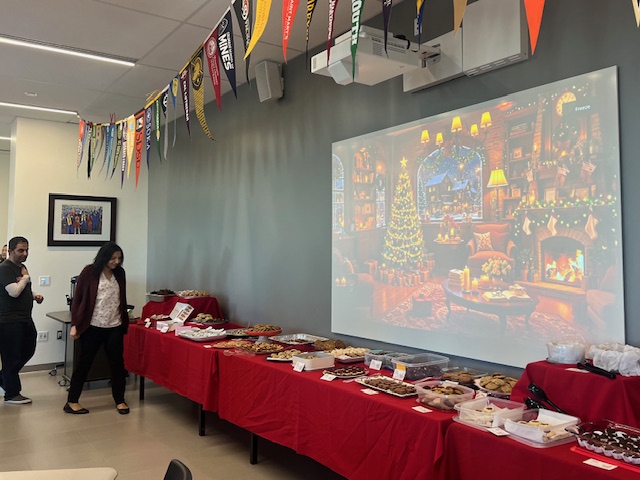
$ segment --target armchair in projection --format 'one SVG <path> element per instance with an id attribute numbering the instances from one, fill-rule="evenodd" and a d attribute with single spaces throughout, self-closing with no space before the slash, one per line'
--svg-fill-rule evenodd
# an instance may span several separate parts
<path id="1" fill-rule="evenodd" d="M 514 243 L 510 239 L 510 224 L 479 224 L 473 226 L 473 238 L 468 242 L 467 247 L 468 256 L 467 263 L 472 276 L 478 276 L 482 275 L 482 266 L 491 258 L 499 258 L 507 261 L 511 266 L 512 273 L 515 266 L 515 258 L 517 254 L 517 248 Z"/>

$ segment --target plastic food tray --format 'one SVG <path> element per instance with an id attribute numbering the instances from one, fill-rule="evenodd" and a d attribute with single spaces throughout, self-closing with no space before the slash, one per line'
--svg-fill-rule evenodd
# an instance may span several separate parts
<path id="1" fill-rule="evenodd" d="M 474 380 L 477 378 L 488 375 L 488 372 L 481 371 L 472 369 L 467 367 L 451 367 L 443 369 L 442 380 L 446 380 L 456 382 L 467 386 L 474 385 Z M 460 382 L 456 380 L 456 375 L 460 374 L 465 374 L 472 378 L 470 382 Z M 451 378 L 448 376 L 451 375 Z"/>
<path id="2" fill-rule="evenodd" d="M 370 377 L 361 377 L 354 380 L 359 383 L 368 388 L 376 390 L 398 397 L 403 398 L 412 397 L 417 394 L 417 390 L 413 384 L 408 383 L 393 379 L 389 377 L 383 376 L 374 376 Z M 379 378 L 389 380 L 397 384 L 412 387 L 415 389 L 414 393 L 404 394 L 399 394 L 387 389 L 382 388 L 371 385 L 367 383 L 368 380 L 377 379 Z"/>
<path id="3" fill-rule="evenodd" d="M 305 366 L 304 371 L 310 371 L 329 368 L 334 366 L 334 359 L 333 355 L 321 352 L 310 352 L 308 353 L 301 353 L 292 357 L 292 362 L 294 365 L 298 362 L 302 362 Z"/>
<path id="4" fill-rule="evenodd" d="M 567 427 L 567 431 L 576 436 L 579 445 L 586 450 L 634 465 L 640 465 L 640 429 L 626 425 L 617 423 L 606 419 L 602 419 L 593 421 L 580 423 L 574 426 Z"/>
<path id="5" fill-rule="evenodd" d="M 286 344 L 294 345 L 309 344 L 313 343 L 319 340 L 324 341 L 329 340 L 326 338 L 304 333 L 296 333 L 298 334 L 280 335 L 271 337 L 271 340 Z"/>
<path id="6" fill-rule="evenodd" d="M 571 442 L 573 438 L 569 432 L 565 430 L 568 427 L 576 425 L 580 420 L 576 417 L 548 410 L 530 409 L 532 410 L 525 410 L 520 417 L 510 418 L 505 419 L 504 429 L 512 434 L 512 438 L 526 444 L 536 447 L 548 447 L 557 445 L 563 443 L 567 443 L 567 437 Z M 530 424 L 522 424 L 521 421 L 528 422 L 535 421 L 549 425 L 543 427 Z"/>
<path id="7" fill-rule="evenodd" d="M 391 359 L 394 370 L 400 365 L 405 366 L 406 372 L 405 378 L 408 380 L 417 380 L 425 378 L 438 378 L 442 375 L 442 370 L 448 366 L 449 358 L 447 357 L 431 353 L 410 355 Z"/>
<path id="8" fill-rule="evenodd" d="M 382 368 L 393 370 L 392 358 L 396 358 L 406 356 L 409 354 L 396 352 L 380 350 L 370 350 L 365 356 L 364 361 L 365 365 L 369 366 L 372 360 L 380 360 L 382 363 Z"/>
<path id="9" fill-rule="evenodd" d="M 525 407 L 524 404 L 497 398 L 487 397 L 467 401 L 455 405 L 455 409 L 459 412 L 459 420 L 463 423 L 471 424 L 479 428 L 483 429 L 502 426 L 507 418 L 521 418 L 523 412 Z M 486 411 L 492 407 L 493 411 Z"/>
<path id="10" fill-rule="evenodd" d="M 153 302 L 163 302 L 167 300 L 172 297 L 177 296 L 174 294 L 170 294 L 164 295 L 154 294 L 148 293 L 147 296 L 148 301 Z"/>
<path id="11" fill-rule="evenodd" d="M 435 380 L 418 383 L 416 385 L 418 396 L 417 402 L 439 410 L 454 411 L 454 406 L 460 403 L 470 400 L 474 397 L 475 393 L 473 389 L 457 384 L 451 382 Z M 461 390 L 461 394 L 443 394 L 435 392 L 430 388 L 437 387 L 445 387 L 448 386 Z"/>
<path id="12" fill-rule="evenodd" d="M 186 331 L 178 332 L 178 336 L 192 341 L 199 342 L 209 342 L 219 340 L 226 338 L 226 333 L 213 335 L 209 335 L 202 337 L 198 336 L 194 336 L 193 332 L 199 333 L 196 331 L 191 331 Z M 199 330 L 200 333 L 204 330 Z"/>

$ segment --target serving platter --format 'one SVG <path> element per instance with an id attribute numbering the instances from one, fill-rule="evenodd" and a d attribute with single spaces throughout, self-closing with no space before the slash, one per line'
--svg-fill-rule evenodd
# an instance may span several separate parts
<path id="1" fill-rule="evenodd" d="M 395 396 L 401 398 L 405 398 L 412 397 L 417 395 L 417 390 L 414 385 L 384 376 L 377 376 L 373 377 L 364 377 L 356 378 L 356 382 L 361 384 L 368 388 L 380 391 L 387 394 Z M 387 388 L 383 388 L 367 383 L 372 380 L 387 380 L 397 385 L 413 389 L 412 393 L 401 394 L 392 391 Z"/>
<path id="2" fill-rule="evenodd" d="M 218 349 L 228 349 L 239 348 L 245 346 L 250 345 L 254 342 L 247 340 L 228 340 L 213 344 L 212 347 Z"/>
<path id="3" fill-rule="evenodd" d="M 230 337 L 245 338 L 250 336 L 246 333 L 246 329 L 231 329 L 226 331 L 227 335 L 228 336 Z"/>
<path id="4" fill-rule="evenodd" d="M 286 344 L 292 345 L 296 345 L 311 344 L 318 340 L 323 341 L 329 340 L 326 338 L 304 333 L 296 333 L 298 334 L 278 335 L 272 336 L 271 340 Z"/>
<path id="5" fill-rule="evenodd" d="M 322 370 L 324 374 L 329 374 L 333 375 L 337 378 L 342 379 L 349 379 L 353 378 L 360 377 L 367 374 L 368 370 L 362 367 L 333 367 Z"/>
<path id="6" fill-rule="evenodd" d="M 185 339 L 197 342 L 209 342 L 219 340 L 226 338 L 226 333 L 212 332 L 209 333 L 205 330 L 191 330 L 189 331 L 182 331 L 178 332 L 178 336 Z"/>

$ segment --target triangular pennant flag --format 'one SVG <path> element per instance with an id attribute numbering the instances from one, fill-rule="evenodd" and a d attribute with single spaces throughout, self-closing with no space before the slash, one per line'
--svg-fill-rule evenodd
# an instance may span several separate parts
<path id="1" fill-rule="evenodd" d="M 122 151 L 121 174 L 121 190 L 124 182 L 125 175 L 126 165 L 127 167 L 128 151 L 129 123 L 128 119 L 125 121 L 123 121 L 122 146 Z"/>
<path id="2" fill-rule="evenodd" d="M 154 107 L 154 121 L 156 144 L 158 153 L 158 157 L 160 161 L 162 161 L 161 142 L 161 118 L 160 114 L 161 110 L 161 98 L 164 98 L 164 92 L 163 92 L 155 99 L 153 109 Z"/>
<path id="3" fill-rule="evenodd" d="M 167 157 L 168 145 L 168 128 L 169 122 L 167 117 L 167 113 L 170 91 L 171 87 L 172 86 L 168 85 L 163 93 L 162 97 L 161 106 L 165 122 L 164 148 L 163 154 L 165 161 Z"/>
<path id="4" fill-rule="evenodd" d="M 114 155 L 113 160 L 113 164 L 111 173 L 110 178 L 112 178 L 120 161 L 121 155 L 122 150 L 123 152 L 123 141 L 125 137 L 124 133 L 123 124 L 124 126 L 124 121 L 117 122 L 116 134 L 116 143 Z"/>
<path id="5" fill-rule="evenodd" d="M 635 15 L 637 26 L 639 29 L 640 27 L 640 0 L 631 0 L 632 2 L 633 7 Z"/>
<path id="6" fill-rule="evenodd" d="M 141 165 L 143 145 L 144 141 L 145 119 L 145 110 L 143 109 L 138 112 L 135 116 L 135 187 L 137 188 L 138 184 Z"/>
<path id="7" fill-rule="evenodd" d="M 235 97 L 237 98 L 236 75 L 233 31 L 231 12 L 229 8 L 217 27 L 218 35 L 218 48 L 221 62 L 226 73 L 227 78 L 231 85 Z"/>
<path id="8" fill-rule="evenodd" d="M 196 110 L 196 115 L 201 126 L 206 135 L 212 140 L 216 140 L 213 137 L 207 124 L 204 108 L 204 87 L 203 50 L 202 46 L 190 61 L 190 74 Z"/>
<path id="9" fill-rule="evenodd" d="M 307 0 L 306 28 L 306 36 L 305 59 L 305 63 L 308 67 L 309 64 L 308 57 L 309 31 L 313 15 L 317 4 L 317 0 Z"/>
<path id="10" fill-rule="evenodd" d="M 115 123 L 110 123 L 108 126 L 107 139 L 108 139 L 105 152 L 105 156 L 107 157 L 107 163 L 105 171 L 105 180 L 108 179 L 113 153 L 114 142 L 115 142 L 116 127 Z"/>
<path id="11" fill-rule="evenodd" d="M 454 14 L 454 35 L 457 33 L 462 23 L 463 18 L 467 5 L 467 0 L 453 0 Z"/>
<path id="12" fill-rule="evenodd" d="M 527 235 L 531 235 L 531 227 L 530 229 L 531 222 L 530 220 L 526 215 L 524 220 L 522 228 L 523 232 Z"/>
<path id="13" fill-rule="evenodd" d="M 86 135 L 87 129 L 87 122 L 80 118 L 78 133 L 77 157 L 77 173 L 82 161 L 83 154 Z"/>
<path id="14" fill-rule="evenodd" d="M 95 151 L 94 158 L 98 158 L 101 152 L 104 145 L 105 137 L 104 132 L 105 134 L 104 126 L 105 128 L 104 124 L 100 124 L 96 126 L 96 140 L 97 150 Z"/>
<path id="15" fill-rule="evenodd" d="M 392 5 L 392 0 L 382 0 L 383 27 L 384 37 L 384 46 L 385 52 L 388 56 L 387 50 L 387 46 L 389 25 L 391 14 L 393 3 Z"/>
<path id="16" fill-rule="evenodd" d="M 135 140 L 136 120 L 134 115 L 130 115 L 127 119 L 126 145 L 127 174 L 127 178 L 131 177 L 130 176 L 130 170 L 132 161 L 135 144 Z"/>
<path id="17" fill-rule="evenodd" d="M 144 118 L 145 132 L 145 136 L 146 144 L 145 142 L 146 151 L 146 155 L 147 167 L 150 168 L 150 159 L 151 141 L 151 137 L 153 126 L 152 127 L 153 117 L 153 108 L 150 104 L 145 110 Z"/>
<path id="18" fill-rule="evenodd" d="M 531 46 L 532 56 L 535 51 L 539 34 L 545 1 L 546 0 L 524 0 L 524 4 L 526 12 L 528 26 Z"/>
<path id="19" fill-rule="evenodd" d="M 100 174 L 104 170 L 107 165 L 108 155 L 110 152 L 109 145 L 111 140 L 110 135 L 110 130 L 111 124 L 102 125 L 105 147 L 103 159 L 103 162 L 99 172 Z M 108 172 L 108 167 L 107 170 Z"/>
<path id="20" fill-rule="evenodd" d="M 253 20 L 253 2 L 248 0 L 233 0 L 232 4 L 241 32 L 245 51 L 247 52 L 251 39 Z M 245 57 L 245 70 L 247 83 L 250 84 L 249 75 L 250 55 Z"/>
<path id="21" fill-rule="evenodd" d="M 95 158 L 96 145 L 97 141 L 97 125 L 91 123 L 89 124 L 90 144 L 89 142 L 87 177 L 91 179 L 91 174 Z"/>
<path id="22" fill-rule="evenodd" d="M 185 116 L 185 120 L 189 135 L 190 137 L 190 107 L 189 103 L 190 99 L 190 86 L 188 69 L 188 65 L 179 73 L 180 83 L 180 89 L 181 95 L 184 111 Z"/>
<path id="23" fill-rule="evenodd" d="M 338 4 L 338 0 L 329 0 L 329 19 L 328 24 L 327 47 L 327 66 L 330 62 L 330 55 L 331 47 L 333 36 L 334 25 L 335 19 L 335 14 Z"/>
<path id="24" fill-rule="evenodd" d="M 426 0 L 416 0 L 417 15 L 416 24 L 417 22 L 418 32 L 418 43 L 420 46 L 421 42 L 422 24 L 424 8 L 424 4 Z"/>
<path id="25" fill-rule="evenodd" d="M 261 37 L 266 27 L 268 21 L 272 0 L 257 0 L 256 15 L 254 26 L 252 30 L 251 38 L 244 57 L 246 60 Z"/>
<path id="26" fill-rule="evenodd" d="M 557 235 L 556 224 L 557 224 L 557 220 L 555 216 L 551 214 L 549 221 L 547 225 L 548 230 L 550 231 L 553 236 Z"/>
<path id="27" fill-rule="evenodd" d="M 352 69 L 352 79 L 355 80 L 356 62 L 356 56 L 359 38 L 362 11 L 364 7 L 365 0 L 352 0 L 351 7 L 351 16 L 352 20 L 351 27 L 351 47 Z"/>
<path id="28" fill-rule="evenodd" d="M 287 64 L 287 49 L 292 27 L 299 4 L 299 0 L 283 0 L 282 9 L 282 43 L 284 60 Z"/>
<path id="29" fill-rule="evenodd" d="M 177 114 L 176 109 L 176 102 L 179 90 L 179 76 L 177 76 L 172 79 L 170 91 L 172 99 L 174 110 L 174 131 L 172 147 L 176 146 L 175 145 L 177 124 L 176 119 Z"/>
<path id="30" fill-rule="evenodd" d="M 219 57 L 217 45 L 218 31 L 216 27 L 205 42 L 204 46 L 208 64 L 209 71 L 216 99 L 216 104 L 221 112 L 221 80 L 219 62 Z"/>
<path id="31" fill-rule="evenodd" d="M 595 240 L 598 236 L 598 234 L 596 228 L 599 222 L 593 215 L 594 214 L 590 213 L 587 222 L 585 226 L 585 232 L 587 233 L 591 240 Z"/>

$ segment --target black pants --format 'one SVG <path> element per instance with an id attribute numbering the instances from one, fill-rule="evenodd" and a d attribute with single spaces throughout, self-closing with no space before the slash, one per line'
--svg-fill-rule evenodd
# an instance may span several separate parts
<path id="1" fill-rule="evenodd" d="M 35 352 L 37 333 L 33 321 L 28 322 L 6 323 L 0 323 L 0 357 L 2 361 L 2 370 L 0 370 L 0 385 L 5 389 L 5 399 L 10 399 L 21 393 L 21 383 L 19 377 L 19 372 L 33 356 Z"/>
<path id="2" fill-rule="evenodd" d="M 79 359 L 74 367 L 67 399 L 68 403 L 78 403 L 83 387 L 95 357 L 101 345 L 104 345 L 105 350 L 111 371 L 111 378 L 112 394 L 116 405 L 125 402 L 124 396 L 125 392 L 126 376 L 123 354 L 123 330 L 121 326 L 110 328 L 102 328 L 91 326 L 75 341 L 80 342 L 81 351 Z"/>

